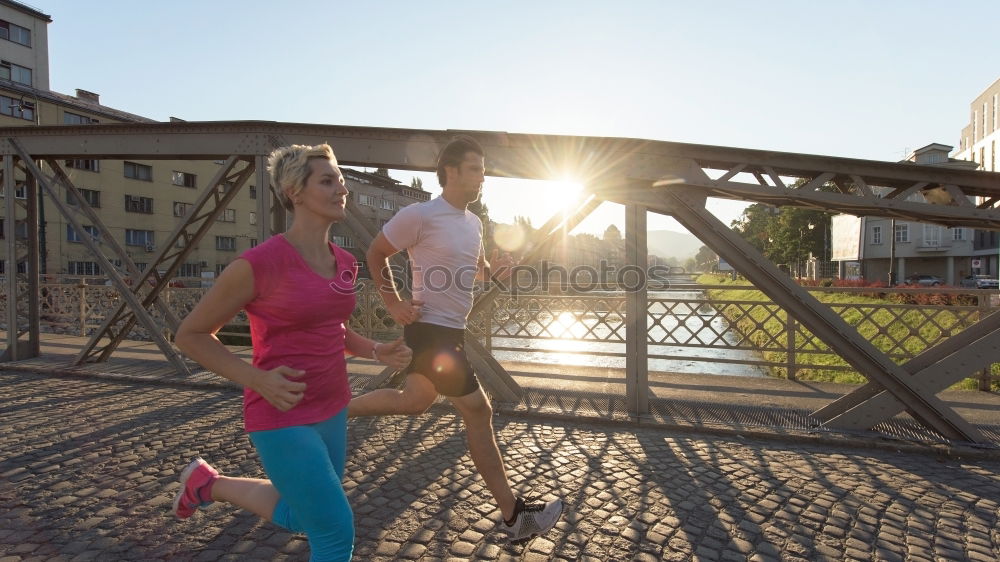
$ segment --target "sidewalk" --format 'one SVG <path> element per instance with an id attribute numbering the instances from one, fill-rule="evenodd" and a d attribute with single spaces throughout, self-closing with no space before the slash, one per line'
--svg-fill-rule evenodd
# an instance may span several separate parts
<path id="1" fill-rule="evenodd" d="M 831 444 L 700 433 L 697 428 L 679 429 L 558 419 L 514 412 L 493 419 L 512 480 L 519 491 L 567 500 L 567 515 L 551 533 L 522 545 L 506 545 L 493 530 L 500 517 L 468 457 L 460 421 L 444 406 L 420 417 L 369 419 L 351 422 L 346 486 L 356 513 L 356 560 L 733 560 L 997 560 L 1000 547 L 1000 461 Z M 169 515 L 178 472 L 193 455 L 203 455 L 228 475 L 262 476 L 256 457 L 241 428 L 239 391 L 224 387 L 163 386 L 139 381 L 1 371 L 0 388 L 0 560 L 307 560 L 306 541 L 227 506 L 214 506 L 182 523 Z"/>
<path id="2" fill-rule="evenodd" d="M 801 440 L 844 442 L 865 446 L 951 447 L 903 413 L 871 431 L 850 434 L 816 427 L 810 414 L 857 387 L 850 385 L 766 378 L 668 373 L 650 373 L 649 413 L 635 420 L 629 413 L 625 398 L 624 372 L 620 369 L 505 362 L 504 366 L 525 392 L 522 401 L 516 405 L 498 404 L 494 408 L 501 413 L 541 415 L 549 419 L 581 420 L 657 426 L 664 429 L 696 429 L 705 431 Z M 235 388 L 232 384 L 189 361 L 190 377 L 175 372 L 152 342 L 124 341 L 108 362 L 71 367 L 72 361 L 88 340 L 82 337 L 44 333 L 41 342 L 41 357 L 0 365 L 0 369 L 77 376 L 190 388 Z M 993 453 L 1000 459 L 1000 394 L 975 391 L 945 391 L 937 396 L 966 420 L 978 426 L 987 441 L 980 453 Z M 368 359 L 348 358 L 348 367 L 354 392 L 367 391 L 382 368 Z M 229 346 L 234 353 L 249 359 L 252 348 Z"/>

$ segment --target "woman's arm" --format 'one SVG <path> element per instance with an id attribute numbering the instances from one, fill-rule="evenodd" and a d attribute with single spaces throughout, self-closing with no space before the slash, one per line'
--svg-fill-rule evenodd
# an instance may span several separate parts
<path id="1" fill-rule="evenodd" d="M 388 366 L 401 369 L 408 365 L 412 356 L 412 351 L 401 338 L 389 343 L 379 343 L 363 336 L 347 327 L 345 338 L 345 346 L 348 352 L 356 356 L 374 359 Z"/>
<path id="2" fill-rule="evenodd" d="M 279 410 L 286 411 L 300 401 L 306 384 L 289 380 L 285 376 L 301 376 L 304 372 L 284 366 L 268 371 L 259 369 L 229 351 L 218 339 L 215 334 L 245 306 L 254 298 L 254 286 L 253 271 L 248 261 L 238 258 L 226 268 L 188 316 L 184 319 L 175 336 L 175 343 L 181 351 L 207 369 L 239 384 L 257 392 Z"/>

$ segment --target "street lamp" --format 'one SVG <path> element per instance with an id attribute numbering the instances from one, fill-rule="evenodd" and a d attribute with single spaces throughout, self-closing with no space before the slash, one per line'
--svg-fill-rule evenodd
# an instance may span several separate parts
<path id="1" fill-rule="evenodd" d="M 803 277 L 803 271 L 802 264 L 804 260 L 801 251 L 801 247 L 805 229 L 800 227 L 799 230 L 800 235 L 799 239 L 796 253 L 798 274 L 799 277 Z M 811 232 L 815 227 L 814 223 L 809 222 L 806 226 Z"/>

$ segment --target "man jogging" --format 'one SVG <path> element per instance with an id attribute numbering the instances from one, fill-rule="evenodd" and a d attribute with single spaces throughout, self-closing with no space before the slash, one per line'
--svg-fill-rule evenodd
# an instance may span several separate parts
<path id="1" fill-rule="evenodd" d="M 369 270 L 392 318 L 404 328 L 404 338 L 414 355 L 406 370 L 406 382 L 403 390 L 379 389 L 353 399 L 349 405 L 348 417 L 391 414 L 421 414 L 431 406 L 439 394 L 448 398 L 460 413 L 465 424 L 470 455 L 503 514 L 504 527 L 512 541 L 524 540 L 548 531 L 558 521 L 563 509 L 562 499 L 545 502 L 530 502 L 514 497 L 496 441 L 491 420 L 492 408 L 476 377 L 464 349 L 466 321 L 473 305 L 473 286 L 476 279 L 488 276 L 489 265 L 484 255 L 482 221 L 466 207 L 480 197 L 485 173 L 484 149 L 470 137 L 459 137 L 448 144 L 439 155 L 436 174 L 443 189 L 440 197 L 404 208 L 385 225 L 366 252 Z M 400 299 L 387 259 L 402 250 L 408 251 L 413 273 L 413 300 Z"/>

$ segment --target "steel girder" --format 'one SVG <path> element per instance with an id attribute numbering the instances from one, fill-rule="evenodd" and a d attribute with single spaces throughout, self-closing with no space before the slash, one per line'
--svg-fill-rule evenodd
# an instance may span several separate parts
<path id="1" fill-rule="evenodd" d="M 704 208 L 705 198 L 695 191 L 672 182 L 672 187 L 661 186 L 663 203 L 656 209 L 671 215 L 730 263 L 759 289 L 820 339 L 838 351 L 843 359 L 861 374 L 881 387 L 899 401 L 918 422 L 948 439 L 970 442 L 982 442 L 983 438 L 979 431 L 937 398 L 925 388 L 921 388 L 904 367 L 897 365 L 845 321 L 780 270 L 751 245 L 727 227 Z M 989 336 L 995 345 L 997 336 L 995 332 Z M 865 427 L 870 428 L 882 419 Z"/>
<path id="2" fill-rule="evenodd" d="M 140 299 L 144 308 L 156 303 L 167 323 L 169 331 L 176 333 L 179 323 L 172 313 L 159 299 L 159 295 L 182 264 L 254 172 L 254 165 L 231 155 L 219 170 L 161 246 L 153 260 L 144 272 L 132 273 L 137 280 L 133 288 L 135 296 Z M 75 364 L 97 361 L 106 361 L 125 338 L 137 321 L 136 311 L 130 310 L 123 301 L 90 339 L 75 360 Z M 106 335 L 109 341 L 102 346 L 100 342 Z M 246 164 L 240 169 L 236 169 L 238 163 Z M 49 162 L 53 168 L 58 169 L 54 162 Z M 92 220 L 99 224 L 99 219 L 95 216 Z M 132 263 L 125 255 L 126 263 Z M 181 373 L 187 373 L 186 367 Z"/>
<path id="3" fill-rule="evenodd" d="M 122 297 L 126 301 L 150 336 L 174 367 L 183 373 L 187 372 L 186 365 L 163 335 L 162 330 L 156 323 L 133 293 L 122 275 L 101 250 L 98 240 L 83 234 L 80 239 L 90 251 L 114 284 Z M 41 171 L 19 145 L 16 140 L 10 139 L 10 146 L 20 156 L 28 174 L 38 182 L 49 196 L 55 206 L 74 230 L 79 233 L 86 233 L 75 212 L 62 201 L 50 178 Z M 137 276 L 138 271 L 124 250 L 114 239 L 106 234 L 106 230 L 99 220 L 94 225 L 100 225 L 103 241 L 131 272 Z M 72 195 L 77 198 L 77 202 L 89 210 L 82 196 L 70 185 Z M 37 286 L 33 297 L 38 300 Z"/>
<path id="4" fill-rule="evenodd" d="M 677 217 L 690 231 L 740 269 L 804 325 L 837 350 L 873 382 L 848 400 L 816 413 L 831 424 L 848 419 L 865 426 L 893 409 L 876 408 L 878 415 L 860 414 L 873 392 L 904 405 L 920 422 L 951 439 L 979 440 L 976 431 L 932 396 L 943 380 L 960 375 L 941 376 L 941 370 L 951 364 L 960 373 L 983 361 L 969 359 L 973 349 L 992 357 L 998 332 L 987 324 L 970 328 L 968 337 L 979 334 L 968 346 L 940 345 L 901 367 L 855 336 L 839 334 L 844 328 L 828 309 L 792 283 L 737 236 L 704 210 L 704 197 L 719 197 L 861 215 L 889 217 L 947 225 L 1000 230 L 1000 174 L 897 163 L 635 139 L 511 134 L 501 132 L 416 130 L 255 122 L 201 122 L 0 129 L 0 153 L 11 155 L 14 138 L 31 157 L 139 159 L 220 159 L 235 155 L 255 158 L 259 185 L 266 185 L 261 171 L 264 157 L 277 145 L 331 143 L 341 164 L 433 171 L 439 148 L 457 133 L 470 134 L 486 148 L 488 175 L 540 179 L 562 179 L 568 175 L 592 188 L 595 202 L 606 200 Z M 351 228 L 361 241 L 371 239 L 366 225 L 351 224 Z M 273 218 L 277 229 L 282 227 L 283 214 L 279 208 Z M 652 183 L 666 178 L 672 187 L 651 188 Z M 488 304 L 490 292 L 478 298 L 476 306 Z M 259 201 L 261 217 L 265 216 L 266 201 Z M 640 240 L 627 236 L 638 252 Z"/>
<path id="5" fill-rule="evenodd" d="M 23 187 L 25 191 L 24 199 L 16 198 L 16 170 L 24 170 L 24 165 L 16 155 L 4 155 L 4 161 L 0 176 L 5 192 L 5 205 L 4 214 L 6 218 L 3 235 L 7 242 L 6 293 L 8 300 L 6 304 L 7 346 L 0 357 L 0 361 L 10 361 L 37 356 L 40 348 L 40 338 L 39 315 L 40 301 L 37 297 L 39 289 L 39 257 L 38 200 L 37 183 L 30 177 L 26 177 Z M 17 233 L 18 211 L 22 211 L 26 237 L 20 242 Z M 20 263 L 25 264 L 25 272 L 17 271 Z M 27 333 L 27 339 L 21 339 Z"/>

